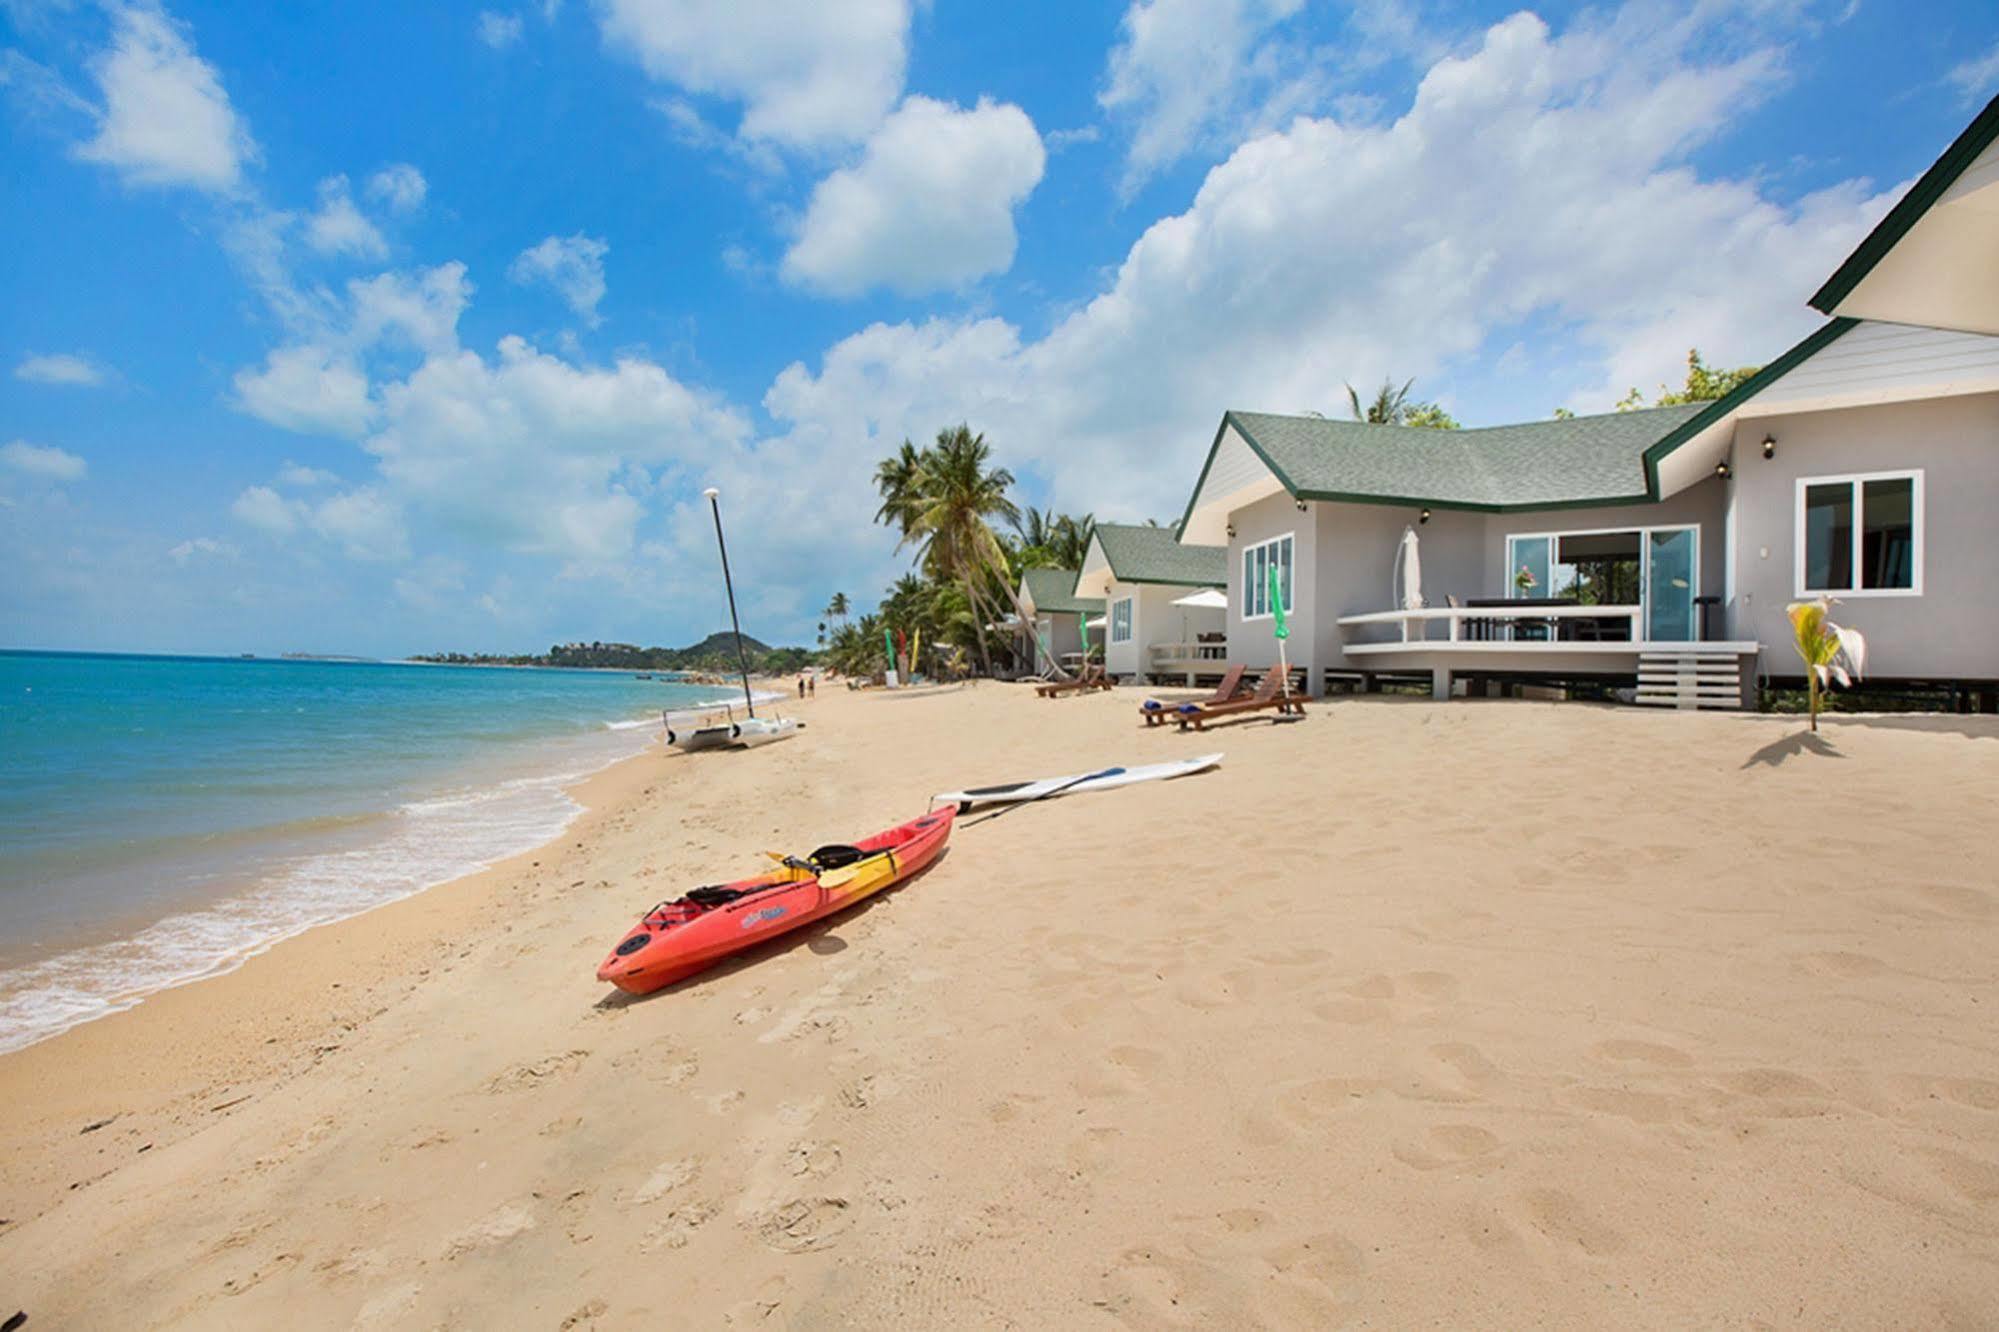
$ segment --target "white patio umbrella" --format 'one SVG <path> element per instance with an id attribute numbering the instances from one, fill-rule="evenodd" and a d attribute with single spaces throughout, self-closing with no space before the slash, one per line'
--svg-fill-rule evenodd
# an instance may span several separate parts
<path id="1" fill-rule="evenodd" d="M 1205 588 L 1175 599 L 1170 604 L 1184 608 L 1217 609 L 1225 610 L 1228 605 L 1227 594 L 1219 589 Z M 1187 617 L 1183 611 L 1182 642 L 1186 641 L 1188 632 Z"/>
<path id="2" fill-rule="evenodd" d="M 1422 609 L 1423 605 L 1419 538 L 1413 526 L 1405 526 L 1398 553 L 1402 587 L 1399 608 L 1410 611 Z M 1405 642 L 1410 636 L 1410 620 L 1403 620 L 1403 635 Z M 1391 596 L 1395 592 L 1392 585 Z"/>
<path id="3" fill-rule="evenodd" d="M 1088 628 L 1101 629 L 1105 627 L 1107 622 L 1106 617 L 1100 616 L 1085 620 Z"/>

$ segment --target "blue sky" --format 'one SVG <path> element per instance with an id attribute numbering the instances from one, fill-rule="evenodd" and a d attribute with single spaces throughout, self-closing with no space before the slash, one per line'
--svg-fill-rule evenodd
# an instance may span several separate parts
<path id="1" fill-rule="evenodd" d="M 836 589 L 869 603 L 904 562 L 871 516 L 871 465 L 897 443 L 963 420 L 986 432 L 1030 501 L 1124 518 L 1177 514 L 1223 409 L 1338 410 L 1344 384 L 1408 376 L 1470 424 L 1605 408 L 1626 389 L 1673 379 L 1690 344 L 1722 364 L 1767 360 L 1814 326 L 1808 294 L 1999 86 L 1999 14 L 1987 3 L 1926 3 L 1921 24 L 1885 0 L 1533 7 L 1242 0 L 1145 0 L 1125 6 L 589 0 L 264 6 L 0 0 L 0 113 L 7 117 L 8 186 L 0 216 L 0 631 L 4 645 L 179 651 L 524 650 L 575 637 L 685 643 L 724 621 L 700 488 L 722 486 L 749 631 L 772 641 L 809 641 L 817 610 Z"/>

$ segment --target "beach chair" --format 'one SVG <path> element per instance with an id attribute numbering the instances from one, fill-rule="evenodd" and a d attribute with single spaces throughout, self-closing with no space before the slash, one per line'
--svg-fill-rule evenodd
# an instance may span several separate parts
<path id="1" fill-rule="evenodd" d="M 1158 726 L 1174 719 L 1177 715 L 1204 707 L 1234 700 L 1243 693 L 1243 677 L 1247 668 L 1239 664 L 1232 664 L 1227 669 L 1220 683 L 1209 697 L 1177 704 L 1169 704 L 1156 699 L 1147 698 L 1140 706 L 1141 716 L 1148 727 Z"/>
<path id="2" fill-rule="evenodd" d="M 1175 714 L 1174 719 L 1182 730 L 1204 730 L 1207 721 L 1273 709 L 1281 714 L 1304 715 L 1305 699 L 1302 693 L 1288 692 L 1285 670 L 1273 669 L 1263 676 L 1254 692 L 1246 697 L 1201 706 Z"/>
<path id="3" fill-rule="evenodd" d="M 1098 689 L 1110 690 L 1114 685 L 1101 666 L 1086 666 L 1074 679 L 1036 686 L 1037 695 L 1044 698 L 1058 697 L 1070 693 L 1083 693 Z"/>

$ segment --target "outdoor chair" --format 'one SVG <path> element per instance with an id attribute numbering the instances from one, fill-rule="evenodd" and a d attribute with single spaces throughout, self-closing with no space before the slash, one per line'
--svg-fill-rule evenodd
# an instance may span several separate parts
<path id="1" fill-rule="evenodd" d="M 1140 713 L 1148 727 L 1160 726 L 1182 714 L 1208 706 L 1232 701 L 1244 692 L 1243 678 L 1247 668 L 1240 664 L 1232 664 L 1227 669 L 1219 685 L 1207 698 L 1176 704 L 1169 704 L 1149 697 L 1140 704 Z"/>

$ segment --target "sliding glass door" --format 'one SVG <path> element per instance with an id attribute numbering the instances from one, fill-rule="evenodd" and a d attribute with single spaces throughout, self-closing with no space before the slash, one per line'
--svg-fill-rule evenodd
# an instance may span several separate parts
<path id="1" fill-rule="evenodd" d="M 1645 549 L 1646 568 L 1644 582 L 1646 617 L 1645 638 L 1650 641 L 1693 641 L 1696 637 L 1696 595 L 1698 548 L 1696 527 L 1647 530 Z"/>

